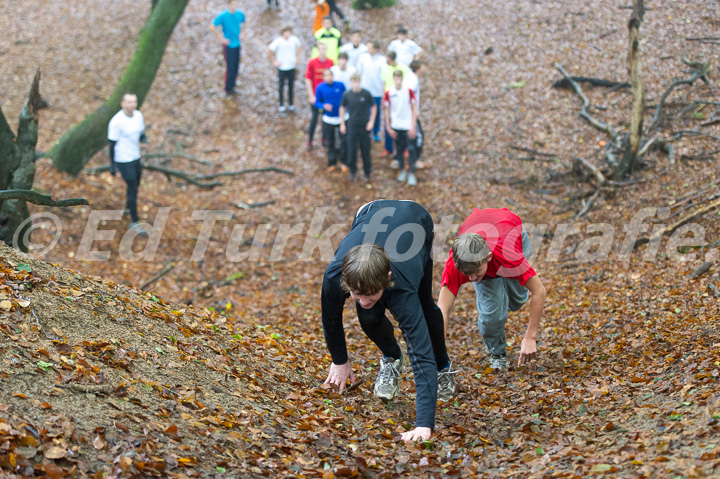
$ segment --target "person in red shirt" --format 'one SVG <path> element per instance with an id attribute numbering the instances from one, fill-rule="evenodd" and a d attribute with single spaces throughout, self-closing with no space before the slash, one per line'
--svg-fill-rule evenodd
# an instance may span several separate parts
<path id="1" fill-rule="evenodd" d="M 310 105 L 312 115 L 309 130 L 309 138 L 307 147 L 308 151 L 312 150 L 312 144 L 318 121 L 319 111 L 315 104 L 316 100 L 315 93 L 317 86 L 321 84 L 324 80 L 324 71 L 328 69 L 334 65 L 333 61 L 326 56 L 327 50 L 325 44 L 319 43 L 317 45 L 318 57 L 309 61 L 308 64 L 305 81 L 308 92 L 308 101 Z M 323 136 L 323 145 L 327 142 Z"/>
<path id="2" fill-rule="evenodd" d="M 491 354 L 490 367 L 497 370 L 507 369 L 507 343 L 505 337 L 505 326 L 509 311 L 518 311 L 527 301 L 531 292 L 528 328 L 521 345 L 518 365 L 525 364 L 536 357 L 537 349 L 536 340 L 546 296 L 545 287 L 526 258 L 532 256 L 532 245 L 519 216 L 506 208 L 493 209 L 475 209 L 460 227 L 459 236 L 454 242 L 442 274 L 441 288 L 438 305 L 443 314 L 446 334 L 450 314 L 461 285 L 471 281 L 475 288 L 478 313 L 478 326 L 486 347 Z"/>

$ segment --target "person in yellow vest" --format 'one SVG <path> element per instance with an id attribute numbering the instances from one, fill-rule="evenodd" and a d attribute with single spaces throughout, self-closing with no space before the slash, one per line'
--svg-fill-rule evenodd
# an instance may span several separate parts
<path id="1" fill-rule="evenodd" d="M 393 50 L 389 50 L 386 55 L 386 64 L 382 66 L 381 75 L 384 86 L 384 93 L 395 87 L 394 78 L 394 74 L 397 69 L 403 72 L 403 77 L 407 75 L 410 71 L 408 67 L 397 61 L 397 53 Z M 380 156 L 380 158 L 386 158 L 393 155 L 394 149 L 394 143 L 392 137 L 386 128 L 385 131 L 385 139 L 384 152 Z M 389 166 L 393 169 L 398 169 L 400 165 L 399 159 L 395 158 Z"/>
<path id="2" fill-rule="evenodd" d="M 326 57 L 337 63 L 339 53 L 341 44 L 341 39 L 342 35 L 340 31 L 333 26 L 333 22 L 330 16 L 323 17 L 323 27 L 316 31 L 314 35 L 317 44 L 321 43 L 326 45 L 327 49 Z M 316 49 L 314 49 L 312 58 L 317 57 Z"/>

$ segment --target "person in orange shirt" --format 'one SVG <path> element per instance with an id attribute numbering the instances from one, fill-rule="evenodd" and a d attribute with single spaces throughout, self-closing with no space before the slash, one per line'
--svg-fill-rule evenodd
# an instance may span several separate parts
<path id="1" fill-rule="evenodd" d="M 323 27 L 322 21 L 325 16 L 329 16 L 331 11 L 330 6 L 328 2 L 324 0 L 314 0 L 315 4 L 315 8 L 316 16 L 314 22 L 313 30 L 313 34 Z"/>

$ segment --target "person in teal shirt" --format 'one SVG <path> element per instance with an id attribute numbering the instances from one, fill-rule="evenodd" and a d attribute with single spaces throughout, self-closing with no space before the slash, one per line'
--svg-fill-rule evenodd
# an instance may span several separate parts
<path id="1" fill-rule="evenodd" d="M 246 19 L 245 14 L 237 8 L 237 0 L 227 0 L 228 8 L 220 13 L 214 20 L 210 26 L 210 30 L 218 39 L 222 43 L 224 56 L 226 62 L 225 85 L 225 91 L 227 95 L 234 95 L 237 75 L 239 69 L 241 53 L 241 43 L 244 38 L 245 31 L 241 28 Z"/>

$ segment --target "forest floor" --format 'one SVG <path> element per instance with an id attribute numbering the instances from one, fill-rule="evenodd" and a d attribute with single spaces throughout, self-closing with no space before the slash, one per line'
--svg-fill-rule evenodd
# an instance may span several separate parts
<path id="1" fill-rule="evenodd" d="M 669 223 L 706 205 L 720 191 L 715 138 L 678 137 L 674 164 L 660 150 L 648 153 L 630 185 L 603 189 L 585 216 L 574 219 L 594 190 L 591 180 L 571 167 L 576 156 L 601 166 L 606 136 L 578 118 L 581 102 L 572 91 L 553 88 L 559 62 L 573 75 L 626 81 L 628 1 L 484 2 L 400 0 L 395 8 L 360 13 L 339 2 L 366 38 L 388 43 L 400 23 L 426 51 L 427 70 L 421 78 L 426 157 L 434 166 L 420 172 L 417 188 L 399 184 L 375 145 L 375 179 L 370 185 L 325 172 L 324 151 L 305 152 L 307 116 L 304 87 L 297 83 L 298 115 L 280 118 L 276 109 L 276 75 L 265 56 L 265 47 L 286 22 L 307 45 L 313 13 L 305 0 L 288 0 L 280 11 L 265 10 L 265 1 L 241 2 L 249 18 L 237 98 L 223 97 L 221 50 L 207 28 L 223 1 L 191 1 L 174 32 L 152 89 L 142 107 L 153 152 L 181 150 L 214 163 L 206 166 L 179 157 L 155 162 L 201 175 L 263 166 L 292 170 L 292 175 L 269 172 L 222 179 L 224 185 L 207 191 L 145 171 L 140 196 L 141 218 L 152 224 L 161 208 L 171 207 L 156 255 L 144 262 L 120 243 L 128 220 L 104 221 L 100 229 L 118 230 L 112 239 L 94 242 L 93 250 L 110 252 L 110 259 L 76 257 L 91 212 L 123 207 L 124 184 L 106 173 L 71 177 L 57 173 L 46 158 L 39 160 L 35 187 L 58 198 L 86 197 L 92 207 L 53 209 L 64 227 L 58 244 L 41 261 L 0 246 L 0 475 L 63 477 L 252 477 L 401 477 L 720 477 L 720 268 L 717 261 L 720 218 L 715 210 L 695 220 L 705 233 L 691 246 L 668 245 L 667 234 L 656 252 L 644 245 L 628 256 L 619 255 L 631 218 L 645 208 L 670 208 L 658 221 Z M 430 443 L 404 445 L 397 437 L 414 423 L 413 376 L 406 374 L 400 398 L 386 405 L 371 397 L 380 354 L 362 333 L 348 301 L 345 324 L 352 363 L 365 382 L 342 397 L 321 387 L 329 364 L 318 311 L 322 272 L 359 206 L 376 198 L 413 199 L 426 206 L 437 222 L 450 217 L 456 228 L 474 207 L 509 207 L 535 229 L 539 248 L 534 264 L 549 292 L 539 340 L 540 358 L 530 366 L 492 375 L 478 332 L 472 287 L 461 290 L 449 328 L 448 347 L 457 373 L 458 395 L 437 410 L 437 428 Z M 50 107 L 41 111 L 39 150 L 44 150 L 108 97 L 133 52 L 150 2 L 0 0 L 2 110 L 14 127 L 36 68 L 42 69 L 41 92 Z M 713 36 L 720 28 L 716 2 L 662 0 L 647 3 L 641 46 L 647 105 L 653 106 L 674 79 L 688 77 L 683 56 L 720 65 L 718 46 L 685 38 Z M 690 102 L 718 102 L 718 85 L 681 87 L 669 97 L 660 133 L 694 129 L 719 137 L 718 124 L 707 126 L 718 106 Z M 597 116 L 625 132 L 630 121 L 630 89 L 613 90 L 581 84 Z M 230 210 L 232 218 L 215 224 L 202 261 L 190 260 L 202 231 L 196 210 Z M 528 317 L 525 310 L 510 315 L 506 333 L 515 360 Z M 613 232 L 612 251 L 600 260 L 584 258 L 598 232 Z M 449 242 L 437 241 L 436 286 Z M 139 286 L 169 264 L 175 267 L 142 293 Z M 327 245 L 301 255 L 307 234 Z M 50 242 L 53 230 L 35 229 L 33 243 Z M 579 231 L 559 243 L 553 240 L 574 223 Z M 710 270 L 695 278 L 690 273 L 707 261 Z M 512 147 L 529 148 L 551 156 L 529 155 Z M 107 164 L 103 151 L 88 166 Z M 231 238 L 237 225 L 245 225 L 244 236 Z M 344 225 L 331 235 L 320 235 L 333 224 Z M 237 207 L 269 201 L 275 202 L 255 209 Z M 644 220 L 648 230 L 657 227 L 651 215 Z M 138 238 L 132 250 L 141 251 L 146 243 Z M 650 125 L 654 108 L 648 108 L 644 124 Z M 237 260 L 251 247 L 251 259 Z"/>

